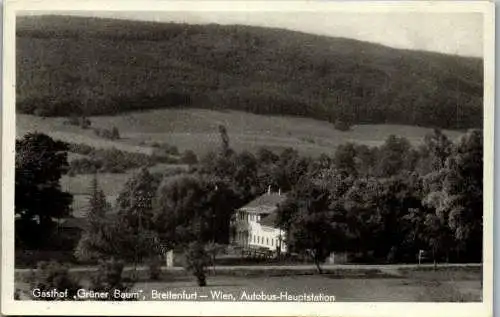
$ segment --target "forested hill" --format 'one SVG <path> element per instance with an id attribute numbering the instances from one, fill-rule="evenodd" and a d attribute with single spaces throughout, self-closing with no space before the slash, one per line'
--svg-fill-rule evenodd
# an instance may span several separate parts
<path id="1" fill-rule="evenodd" d="M 483 60 L 416 51 L 401 50 L 353 40 L 313 35 L 285 30 L 243 26 L 195 25 L 144 22 L 76 17 L 40 16 L 36 17 L 19 17 L 17 21 L 17 108 L 19 112 L 48 116 L 72 115 L 79 112 L 87 115 L 110 114 L 139 109 L 184 106 L 219 109 L 232 109 L 264 114 L 283 114 L 298 115 L 333 121 L 339 118 L 356 123 L 394 123 L 457 129 L 482 126 Z"/>

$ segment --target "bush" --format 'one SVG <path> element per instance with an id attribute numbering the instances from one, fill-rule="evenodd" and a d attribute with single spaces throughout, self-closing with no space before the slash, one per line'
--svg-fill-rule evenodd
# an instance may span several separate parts
<path id="1" fill-rule="evenodd" d="M 151 280 L 160 280 L 161 271 L 161 267 L 162 261 L 160 257 L 152 257 L 154 258 L 150 259 L 148 264 L 149 270 L 149 276 Z"/>
<path id="2" fill-rule="evenodd" d="M 86 144 L 81 143 L 81 144 L 70 143 L 69 145 L 68 143 L 68 151 L 74 153 L 80 154 L 83 155 L 87 155 L 91 154 L 91 153 L 96 150 L 93 147 Z"/>
<path id="3" fill-rule="evenodd" d="M 97 149 L 81 144 L 70 144 L 70 151 L 73 152 L 88 156 L 89 157 L 75 159 L 70 162 L 70 170 L 72 174 L 91 174 L 97 172 L 97 171 L 105 173 L 122 173 L 130 169 L 139 168 L 145 166 L 151 166 L 160 160 L 154 156 L 150 156 L 146 154 L 121 151 L 114 148 L 102 149 Z"/>
<path id="4" fill-rule="evenodd" d="M 78 126 L 80 123 L 79 117 L 74 115 L 71 116 L 66 119 L 63 123 L 63 124 L 68 125 Z"/>
<path id="5" fill-rule="evenodd" d="M 40 297 L 32 295 L 33 300 L 73 300 L 77 292 L 80 287 L 79 283 L 75 281 L 70 277 L 68 268 L 54 261 L 49 262 L 39 262 L 36 269 L 29 278 L 29 283 L 32 290 L 38 289 L 42 292 L 49 292 L 55 289 L 59 292 L 63 292 L 68 289 L 67 297 L 62 298 L 44 297 Z"/>
<path id="6" fill-rule="evenodd" d="M 120 136 L 118 128 L 114 127 L 110 130 L 111 129 L 99 128 L 94 128 L 94 133 L 99 137 L 111 140 L 115 140 L 120 139 Z"/>
<path id="7" fill-rule="evenodd" d="M 115 140 L 120 139 L 120 135 L 119 131 L 117 127 L 113 127 L 111 131 L 111 139 Z"/>
<path id="8" fill-rule="evenodd" d="M 94 128 L 94 133 L 98 136 L 105 139 L 113 139 L 113 134 L 111 130 L 102 128 Z"/>
<path id="9" fill-rule="evenodd" d="M 207 286 L 206 279 L 206 271 L 211 262 L 210 256 L 205 249 L 203 244 L 199 242 L 193 242 L 189 244 L 185 253 L 185 268 L 195 276 L 197 280 L 198 285 L 202 287 Z"/>
<path id="10" fill-rule="evenodd" d="M 71 115 L 71 116 L 67 118 L 68 119 L 64 121 L 63 124 L 68 125 L 78 126 L 82 128 L 82 129 L 86 129 L 90 127 L 91 125 L 91 120 L 85 117 L 81 117 L 76 115 Z"/>
<path id="11" fill-rule="evenodd" d="M 193 165 L 198 163 L 198 159 L 196 155 L 193 151 L 189 150 L 188 150 L 184 152 L 181 159 L 181 162 L 186 164 Z"/>
<path id="12" fill-rule="evenodd" d="M 340 131 L 346 131 L 350 130 L 351 126 L 351 124 L 344 120 L 338 119 L 337 119 L 334 124 L 335 129 L 336 129 Z"/>
<path id="13" fill-rule="evenodd" d="M 91 122 L 90 119 L 83 117 L 80 120 L 80 126 L 82 129 L 86 129 L 90 127 L 91 126 Z"/>
<path id="14" fill-rule="evenodd" d="M 164 147 L 166 153 L 172 155 L 176 156 L 180 154 L 178 148 L 176 146 L 165 144 Z"/>
<path id="15" fill-rule="evenodd" d="M 109 292 L 110 296 L 106 300 L 120 300 L 119 298 L 115 298 L 111 295 L 117 290 L 121 293 L 126 292 L 132 285 L 131 281 L 124 279 L 122 275 L 123 275 L 124 264 L 123 261 L 116 260 L 113 258 L 109 260 L 100 261 L 98 268 L 98 270 L 91 280 L 91 289 L 100 292 Z"/>

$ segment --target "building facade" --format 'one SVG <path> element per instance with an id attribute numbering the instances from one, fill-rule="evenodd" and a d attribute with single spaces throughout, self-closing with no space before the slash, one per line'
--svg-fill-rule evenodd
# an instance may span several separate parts
<path id="1" fill-rule="evenodd" d="M 237 210 L 235 215 L 234 224 L 236 230 L 233 238 L 233 242 L 244 248 L 251 248 L 266 249 L 273 252 L 282 253 L 288 252 L 284 240 L 285 232 L 276 226 L 276 213 L 279 204 L 285 201 L 286 196 L 280 192 L 274 193 L 269 190 L 267 193 L 257 198 L 248 204 Z"/>

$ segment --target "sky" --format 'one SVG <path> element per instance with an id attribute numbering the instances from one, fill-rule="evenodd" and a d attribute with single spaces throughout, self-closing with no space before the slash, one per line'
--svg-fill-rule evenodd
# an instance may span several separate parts
<path id="1" fill-rule="evenodd" d="M 239 24 L 282 28 L 316 34 L 349 38 L 381 44 L 397 48 L 430 51 L 464 56 L 483 57 L 483 18 L 481 13 L 439 12 L 368 12 L 364 13 L 346 12 L 242 12 L 213 11 L 205 12 L 194 11 L 174 12 L 115 12 L 111 11 L 79 12 L 65 12 L 64 14 L 119 18 L 163 22 L 176 22 L 202 24 L 210 23 L 225 24 Z"/>

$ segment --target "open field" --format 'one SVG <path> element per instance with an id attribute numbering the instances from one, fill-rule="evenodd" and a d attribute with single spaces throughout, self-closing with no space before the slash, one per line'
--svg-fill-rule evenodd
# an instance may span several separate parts
<path id="1" fill-rule="evenodd" d="M 90 186 L 94 175 L 92 174 L 79 174 L 74 176 L 63 175 L 60 181 L 61 187 L 66 192 L 73 194 L 73 202 L 72 206 L 73 210 L 73 216 L 78 217 L 84 216 L 88 205 L 89 193 Z M 127 182 L 134 174 L 138 170 L 131 170 L 126 173 L 97 173 L 97 179 L 100 187 L 106 196 L 107 201 L 112 204 L 113 204 Z M 159 173 L 164 172 L 170 169 L 179 169 L 186 168 L 186 165 L 180 164 L 158 164 L 149 168 L 149 171 L 153 173 Z"/>
<path id="2" fill-rule="evenodd" d="M 109 129 L 114 126 L 119 128 L 121 140 L 107 140 L 97 136 L 90 130 L 64 124 L 65 118 L 43 118 L 31 115 L 18 114 L 16 119 L 17 135 L 21 136 L 28 132 L 36 131 L 45 133 L 56 139 L 74 143 L 82 143 L 98 148 L 116 148 L 123 151 L 151 154 L 152 148 L 147 145 L 153 142 L 166 143 L 177 146 L 180 151 L 193 150 L 197 155 L 201 156 L 219 146 L 218 126 L 222 124 L 226 126 L 230 137 L 231 146 L 237 151 L 247 150 L 255 151 L 262 147 L 267 147 L 278 151 L 291 146 L 305 155 L 318 155 L 322 153 L 332 154 L 338 145 L 348 142 L 355 142 L 372 146 L 377 146 L 383 143 L 390 134 L 406 137 L 412 144 L 419 144 L 431 129 L 411 126 L 393 125 L 359 125 L 346 132 L 337 131 L 329 122 L 300 117 L 259 115 L 237 111 L 219 111 L 199 109 L 162 109 L 108 116 L 91 117 L 92 127 Z M 82 216 L 88 199 L 87 194 L 93 175 L 77 175 L 73 177 L 65 176 L 61 179 L 61 187 L 74 195 L 73 207 L 75 216 Z M 98 175 L 99 183 L 110 203 L 114 201 L 126 182 L 135 171 L 120 174 L 102 173 Z M 159 164 L 150 168 L 151 172 L 161 172 L 171 168 L 186 168 L 182 165 Z M 460 136 L 462 132 L 454 131 L 444 131 L 453 141 Z M 81 156 L 73 153 L 68 156 L 70 160 Z"/>
<path id="3" fill-rule="evenodd" d="M 210 295 L 210 291 L 218 290 L 227 293 L 235 294 L 236 299 L 244 291 L 248 294 L 264 292 L 266 294 L 279 294 L 284 291 L 293 294 L 313 293 L 336 296 L 336 301 L 406 301 L 410 302 L 417 301 L 435 301 L 439 302 L 456 301 L 480 301 L 481 289 L 479 281 L 457 281 L 415 280 L 411 278 L 378 278 L 370 279 L 332 278 L 327 275 L 322 276 L 316 275 L 269 277 L 264 278 L 252 277 L 248 278 L 215 276 L 209 279 L 209 286 L 204 288 L 197 287 L 191 279 L 167 283 L 161 282 L 149 282 L 136 284 L 133 289 L 141 289 L 149 296 L 145 299 L 151 299 L 151 290 L 177 292 L 185 290 L 189 292 L 196 291 L 200 294 Z"/>
<path id="4" fill-rule="evenodd" d="M 279 294 L 286 291 L 290 294 L 314 293 L 335 296 L 337 301 L 431 301 L 435 302 L 458 301 L 481 301 L 481 268 L 477 266 L 465 266 L 461 265 L 449 266 L 440 266 L 435 270 L 428 266 L 419 268 L 413 265 L 390 265 L 372 266 L 343 265 L 332 266 L 322 275 L 314 274 L 314 271 L 301 266 L 295 266 L 295 269 L 271 267 L 267 268 L 254 266 L 246 269 L 231 267 L 217 267 L 215 275 L 211 272 L 208 277 L 208 286 L 203 288 L 197 286 L 193 277 L 188 274 L 181 269 L 170 270 L 164 270 L 160 281 L 149 281 L 144 278 L 146 272 L 142 272 L 143 278 L 133 286 L 134 290 L 142 290 L 146 300 L 151 299 L 152 290 L 163 292 L 192 292 L 197 291 L 199 295 L 208 295 L 207 300 L 211 300 L 210 291 L 222 291 L 233 294 L 237 299 L 244 290 L 248 294 L 254 293 Z M 80 278 L 84 286 L 89 273 L 72 271 L 73 276 Z M 27 285 L 22 282 L 22 278 L 18 269 L 17 282 L 17 287 L 26 290 Z M 249 274 L 252 270 L 256 274 Z"/>
<path id="5" fill-rule="evenodd" d="M 122 139 L 117 141 L 105 140 L 94 135 L 92 131 L 64 125 L 63 118 L 42 118 L 29 115 L 17 114 L 17 136 L 22 135 L 29 131 L 37 131 L 46 133 L 56 138 L 70 142 L 83 143 L 99 148 L 112 147 L 125 151 L 151 153 L 151 148 L 145 144 L 153 142 L 165 142 L 178 147 L 182 151 L 190 149 L 200 156 L 219 145 L 218 125 L 223 124 L 227 128 L 233 148 L 238 151 L 245 150 L 254 151 L 263 146 L 277 150 L 292 146 L 304 154 L 317 155 L 323 153 L 332 154 L 337 146 L 347 142 L 354 142 L 374 146 L 381 145 L 390 134 L 406 137 L 412 144 L 418 144 L 431 129 L 412 126 L 394 125 L 359 125 L 346 132 L 335 130 L 333 125 L 328 122 L 299 117 L 258 115 L 237 111 L 220 111 L 197 109 L 162 109 L 111 116 L 90 117 L 93 127 L 108 129 L 115 126 L 119 129 Z M 443 131 L 454 141 L 462 132 L 454 131 Z"/>

